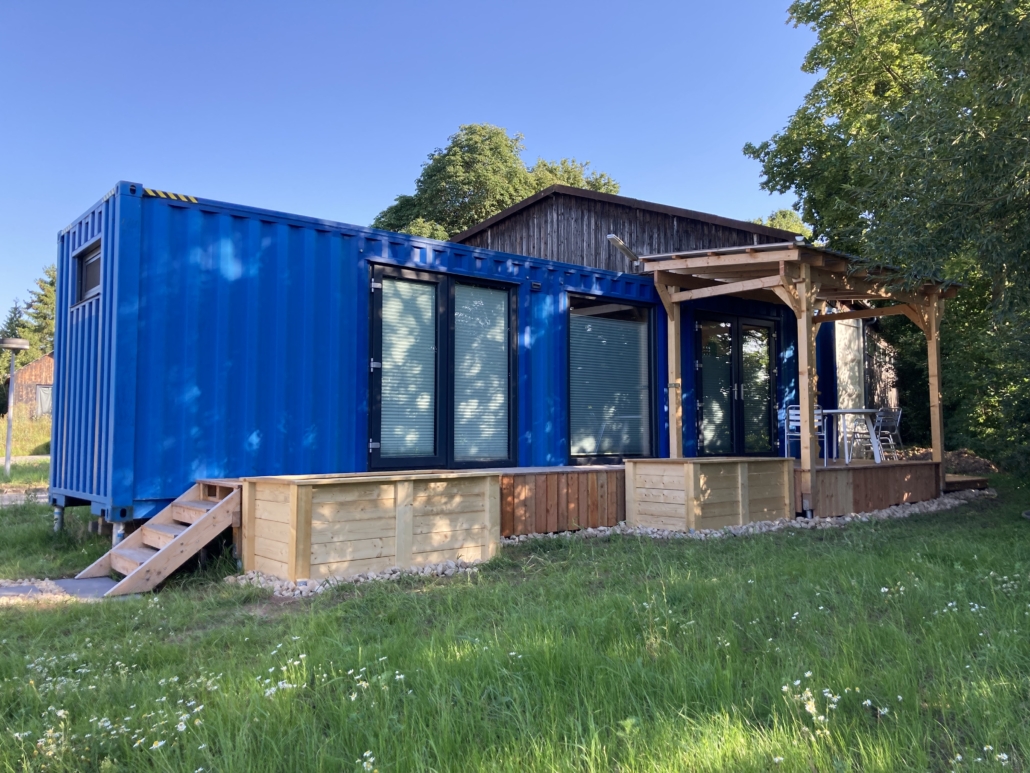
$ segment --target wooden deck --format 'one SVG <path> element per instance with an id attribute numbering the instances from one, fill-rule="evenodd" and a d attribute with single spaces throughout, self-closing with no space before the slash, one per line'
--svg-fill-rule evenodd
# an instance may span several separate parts
<path id="1" fill-rule="evenodd" d="M 814 467 L 813 513 L 821 518 L 882 509 L 893 505 L 927 500 L 937 498 L 942 492 L 941 464 L 933 461 L 886 461 L 878 465 L 869 460 L 854 460 L 849 466 L 838 460 L 831 460 L 827 468 L 821 465 Z M 795 463 L 795 505 L 797 512 L 801 512 L 800 465 Z"/>

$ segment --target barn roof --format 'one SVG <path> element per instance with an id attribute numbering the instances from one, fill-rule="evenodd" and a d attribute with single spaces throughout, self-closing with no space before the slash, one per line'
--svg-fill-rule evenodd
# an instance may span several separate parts
<path id="1" fill-rule="evenodd" d="M 495 224 L 549 197 L 560 195 L 605 202 L 637 209 L 655 212 L 743 230 L 786 241 L 792 241 L 797 233 L 745 221 L 728 218 L 702 212 L 622 196 L 562 185 L 553 185 L 523 200 L 463 232 L 451 237 L 450 241 L 460 243 Z"/>

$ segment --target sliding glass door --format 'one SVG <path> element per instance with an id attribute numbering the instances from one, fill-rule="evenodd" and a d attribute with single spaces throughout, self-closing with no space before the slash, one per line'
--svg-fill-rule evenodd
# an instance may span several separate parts
<path id="1" fill-rule="evenodd" d="M 775 453 L 775 339 L 772 322 L 744 318 L 712 315 L 698 319 L 696 330 L 698 415 L 698 452 L 702 455 L 767 455 Z"/>
<path id="2" fill-rule="evenodd" d="M 512 307 L 512 290 L 505 286 L 477 284 L 442 275 L 378 267 L 373 275 L 371 386 L 369 461 L 371 468 L 464 467 L 514 464 L 512 420 L 514 357 Z"/>

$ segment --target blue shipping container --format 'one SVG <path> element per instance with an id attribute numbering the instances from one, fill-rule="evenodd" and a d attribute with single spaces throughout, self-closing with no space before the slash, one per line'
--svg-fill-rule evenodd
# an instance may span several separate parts
<path id="1" fill-rule="evenodd" d="M 510 288 L 515 321 L 514 460 L 520 467 L 569 464 L 569 298 L 571 293 L 660 308 L 650 277 L 587 268 L 146 189 L 140 184 L 123 182 L 59 235 L 55 379 L 51 495 L 54 505 L 88 504 L 111 520 L 149 517 L 199 478 L 366 471 L 370 460 L 370 368 L 372 347 L 373 267 L 398 267 L 493 283 Z M 651 455 L 668 454 L 667 390 L 665 352 L 665 314 L 653 312 L 651 357 L 653 426 Z"/>

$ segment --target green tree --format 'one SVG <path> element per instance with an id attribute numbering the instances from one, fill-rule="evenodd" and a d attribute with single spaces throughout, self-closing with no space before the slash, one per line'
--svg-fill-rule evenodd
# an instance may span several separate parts
<path id="1" fill-rule="evenodd" d="M 794 210 L 785 208 L 774 211 L 766 218 L 756 218 L 752 222 L 774 228 L 790 231 L 794 233 L 803 235 L 809 240 L 812 236 L 812 229 L 803 221 L 798 213 Z"/>
<path id="2" fill-rule="evenodd" d="M 817 237 L 827 238 L 833 247 L 861 255 L 870 261 L 899 267 L 898 282 L 909 283 L 930 276 L 960 280 L 965 286 L 945 317 L 942 329 L 946 438 L 948 445 L 968 445 L 1012 467 L 1030 467 L 1030 398 L 1025 397 L 1030 379 L 1030 315 L 1026 304 L 1030 262 L 1030 37 L 1030 0 L 796 0 L 788 10 L 795 23 L 813 28 L 818 37 L 802 68 L 821 76 L 783 130 L 764 143 L 745 145 L 745 153 L 762 163 L 764 189 L 797 194 L 796 206 Z M 901 317 L 881 322 L 885 335 L 898 349 L 902 396 L 908 416 L 922 416 L 925 408 L 925 341 Z M 907 426 L 908 439 L 918 439 L 925 431 L 920 421 Z"/>
<path id="3" fill-rule="evenodd" d="M 617 194 L 619 186 L 608 174 L 588 170 L 589 163 L 564 158 L 555 162 L 540 160 L 530 169 L 520 157 L 524 147 L 522 134 L 510 135 L 502 128 L 486 124 L 462 125 L 449 139 L 447 147 L 434 149 L 423 166 L 413 195 L 398 195 L 394 204 L 379 213 L 373 223 L 373 227 L 441 239 L 463 231 L 550 185 L 562 184 Z"/>
<path id="4" fill-rule="evenodd" d="M 563 158 L 556 162 L 547 161 L 541 158 L 529 169 L 535 193 L 553 185 L 562 185 L 591 190 L 604 193 L 617 194 L 620 189 L 619 184 L 606 173 L 589 170 L 590 162 L 577 162 L 575 158 L 569 159 Z"/>
<path id="5" fill-rule="evenodd" d="M 54 347 L 56 299 L 56 267 L 51 265 L 44 268 L 44 276 L 35 281 L 36 287 L 29 290 L 29 300 L 25 303 L 20 321 L 17 326 L 19 336 L 28 340 L 31 348 L 18 355 L 18 363 L 24 364 L 52 351 Z"/>
<path id="6" fill-rule="evenodd" d="M 16 298 L 0 329 L 0 338 L 14 338 L 19 336 L 19 327 L 23 317 L 19 300 Z M 0 350 L 0 415 L 5 415 L 7 408 L 7 384 L 10 365 L 11 352 L 7 350 Z"/>

